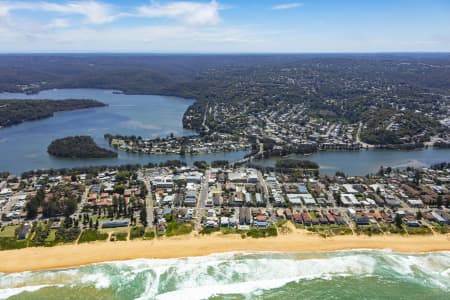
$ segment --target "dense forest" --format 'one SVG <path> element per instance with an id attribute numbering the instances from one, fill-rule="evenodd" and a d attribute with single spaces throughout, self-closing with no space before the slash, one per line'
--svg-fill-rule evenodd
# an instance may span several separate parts
<path id="1" fill-rule="evenodd" d="M 0 100 L 0 127 L 5 127 L 15 125 L 23 122 L 41 119 L 51 117 L 56 112 L 66 111 L 89 108 L 106 106 L 106 104 L 95 100 L 85 99 L 68 99 L 66 100 Z"/>
<path id="2" fill-rule="evenodd" d="M 48 147 L 48 153 L 52 155 L 57 157 L 68 158 L 79 158 L 83 159 L 94 158 L 109 158 L 118 156 L 116 152 L 105 149 L 98 146 L 93 139 L 89 136 L 76 136 L 72 137 L 68 137 L 54 140 Z"/>

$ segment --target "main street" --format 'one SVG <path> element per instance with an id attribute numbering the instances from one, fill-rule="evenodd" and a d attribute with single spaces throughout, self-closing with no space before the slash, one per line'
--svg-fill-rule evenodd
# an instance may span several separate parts
<path id="1" fill-rule="evenodd" d="M 196 218 L 195 229 L 196 231 L 200 231 L 201 227 L 201 222 L 203 214 L 203 212 L 205 208 L 205 204 L 208 196 L 209 188 L 209 184 L 210 170 L 206 170 L 204 177 L 202 178 L 201 189 L 199 197 L 197 204 L 197 209 Z"/>
<path id="2" fill-rule="evenodd" d="M 145 202 L 146 204 L 147 224 L 147 227 L 151 228 L 153 227 L 154 217 L 153 199 L 152 194 L 152 188 L 148 177 L 144 177 L 144 182 L 148 192 L 146 196 Z"/>

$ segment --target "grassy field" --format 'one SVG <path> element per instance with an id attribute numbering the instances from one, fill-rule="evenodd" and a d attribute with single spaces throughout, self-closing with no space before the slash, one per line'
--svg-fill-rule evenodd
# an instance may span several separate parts
<path id="1" fill-rule="evenodd" d="M 114 233 L 114 234 L 116 241 L 126 241 L 128 236 L 128 232 L 116 232 L 118 233 Z"/>
<path id="2" fill-rule="evenodd" d="M 3 227 L 1 231 L 0 232 L 0 237 L 15 237 L 15 231 L 19 226 L 20 225 L 17 225 L 13 226 L 9 226 Z"/>
<path id="3" fill-rule="evenodd" d="M 130 239 L 142 238 L 145 233 L 145 228 L 142 226 L 138 226 L 136 227 L 132 227 L 130 231 Z"/>
<path id="4" fill-rule="evenodd" d="M 156 236 L 155 231 L 153 230 L 148 230 L 150 231 L 146 231 L 144 234 L 143 239 L 146 240 L 151 240 L 155 238 Z"/>
<path id="5" fill-rule="evenodd" d="M 49 232 L 49 233 L 46 239 L 44 240 L 47 242 L 51 242 L 55 241 L 56 237 L 56 229 L 51 229 Z"/>
<path id="6" fill-rule="evenodd" d="M 98 231 L 94 230 L 86 230 L 84 231 L 83 231 L 80 237 L 78 242 L 81 243 L 96 241 L 101 240 L 101 241 L 105 241 L 107 239 L 108 235 L 107 233 L 102 233 Z"/>
<path id="7" fill-rule="evenodd" d="M 166 236 L 170 237 L 171 236 L 184 235 L 188 234 L 192 232 L 192 225 L 188 223 L 185 223 L 179 224 L 175 221 L 173 221 L 169 223 L 166 231 Z"/>

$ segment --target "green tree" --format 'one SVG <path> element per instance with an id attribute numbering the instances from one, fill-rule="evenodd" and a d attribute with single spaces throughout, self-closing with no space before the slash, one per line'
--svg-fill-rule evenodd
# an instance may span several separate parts
<path id="1" fill-rule="evenodd" d="M 416 217 L 419 221 L 420 220 L 423 218 L 422 212 L 419 210 L 418 212 L 417 210 Z"/>
<path id="2" fill-rule="evenodd" d="M 402 217 L 398 214 L 396 214 L 395 219 L 394 221 L 397 227 L 400 228 L 401 228 L 403 224 Z"/>
<path id="3" fill-rule="evenodd" d="M 34 199 L 30 199 L 30 201 L 28 201 L 26 205 L 27 219 L 33 219 L 37 217 L 38 205 L 38 204 Z"/>
<path id="4" fill-rule="evenodd" d="M 147 220 L 147 212 L 145 207 L 147 206 L 143 205 L 145 206 L 141 209 L 140 214 L 140 219 L 142 224 L 146 227 L 148 225 Z"/>

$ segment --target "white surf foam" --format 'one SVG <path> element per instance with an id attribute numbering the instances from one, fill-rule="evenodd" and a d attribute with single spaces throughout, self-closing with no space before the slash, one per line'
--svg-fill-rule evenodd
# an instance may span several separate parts
<path id="1" fill-rule="evenodd" d="M 0 289 L 0 299 L 7 299 L 12 296 L 20 294 L 24 292 L 34 292 L 47 287 L 57 287 L 61 285 L 37 285 L 35 286 L 27 286 L 15 288 L 10 288 Z"/>
<path id="2" fill-rule="evenodd" d="M 328 279 L 337 276 L 348 276 L 353 275 L 366 276 L 372 274 L 376 263 L 372 257 L 360 254 L 351 256 L 337 257 L 329 257 L 310 259 L 292 259 L 257 257 L 251 256 L 246 259 L 246 255 L 236 256 L 232 260 L 228 255 L 223 257 L 219 256 L 174 260 L 163 267 L 159 266 L 155 281 L 145 290 L 140 299 L 178 299 L 182 296 L 188 299 L 204 299 L 217 294 L 249 294 L 261 290 L 277 288 L 294 281 L 315 279 L 319 278 Z M 163 291 L 156 294 L 155 283 L 159 284 L 160 278 L 164 275 L 164 281 L 175 281 L 176 291 Z M 141 261 L 137 264 L 140 269 L 143 264 L 153 265 L 154 261 Z"/>

